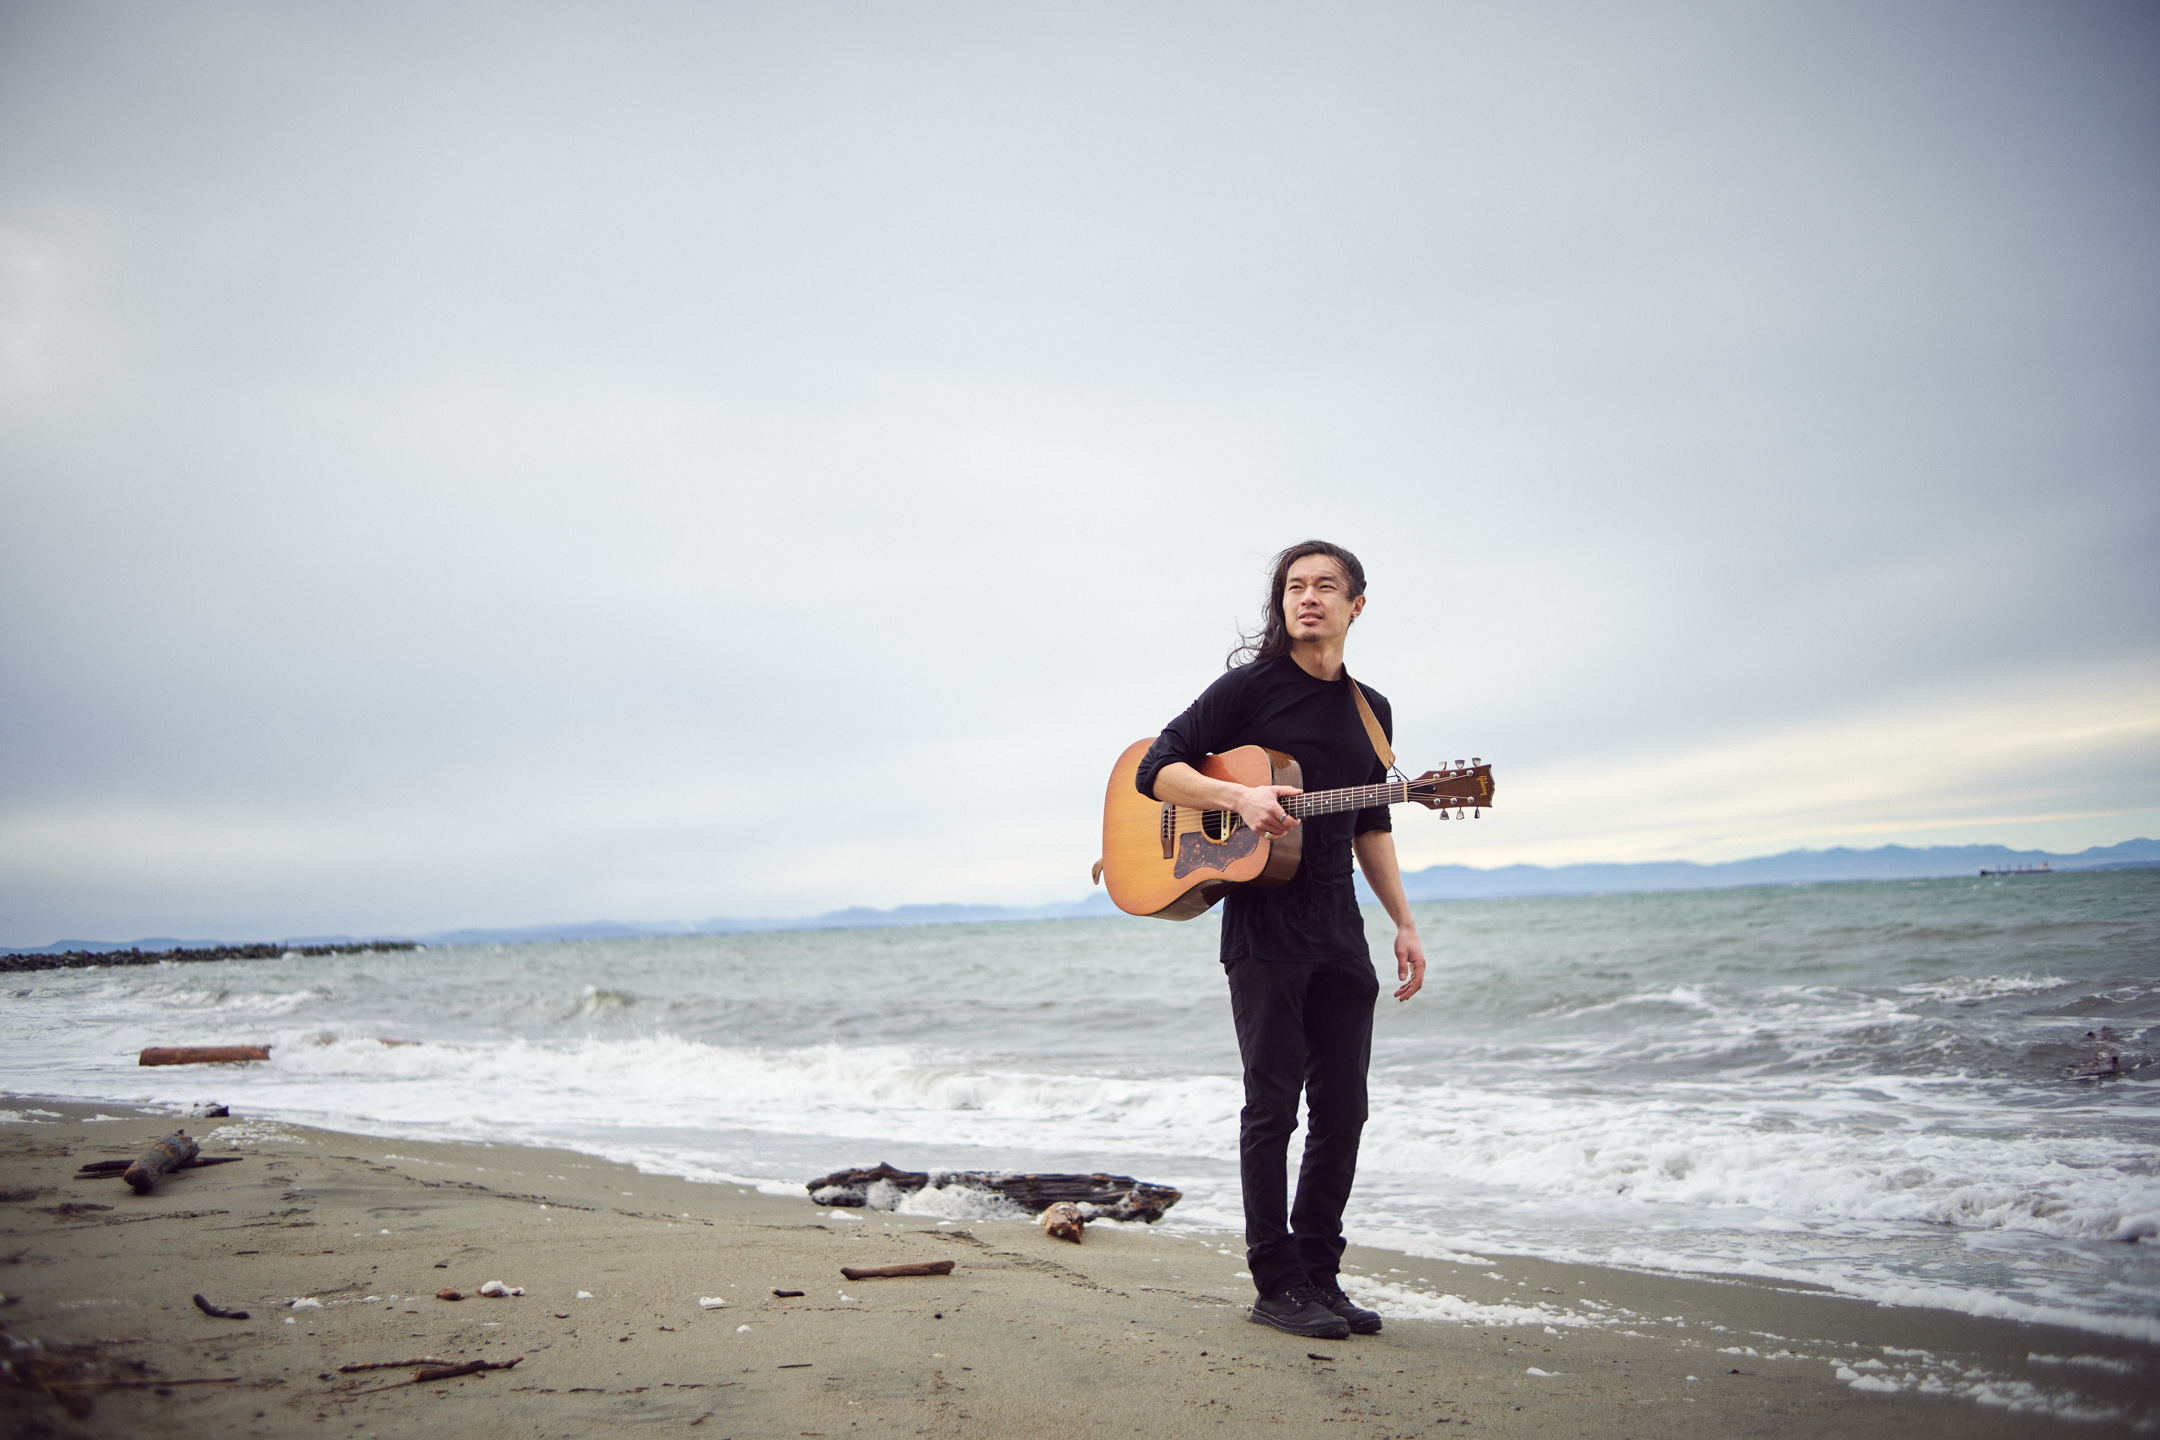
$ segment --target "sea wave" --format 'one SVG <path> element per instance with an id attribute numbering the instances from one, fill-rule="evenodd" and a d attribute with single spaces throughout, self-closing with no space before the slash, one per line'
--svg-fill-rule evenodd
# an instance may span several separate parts
<path id="1" fill-rule="evenodd" d="M 1379 1007 L 1365 1157 L 1348 1225 L 1356 1238 L 1424 1253 L 1468 1249 L 1804 1278 L 1860 1294 L 1951 1293 L 2069 1313 L 2149 1315 L 2160 1302 L 2160 1186 L 2149 1141 L 2160 1090 L 2141 1076 L 2080 1084 L 2068 1072 L 2103 1039 L 2132 1056 L 2160 1053 L 2160 875 L 2137 873 L 1982 889 L 1950 882 L 1419 906 L 1433 968 L 1415 1005 Z M 454 1136 L 563 1145 L 679 1174 L 787 1191 L 836 1166 L 889 1158 L 910 1168 L 1120 1169 L 1185 1190 L 1167 1225 L 1237 1227 L 1237 1056 L 1211 928 L 1107 920 L 592 942 L 25 974 L 0 1009 L 0 1085 L 15 1092 L 175 1106 L 215 1098 L 243 1113 L 386 1135 Z M 146 1044 L 271 1042 L 271 1064 L 173 1071 L 133 1063 Z M 1049 992 L 1033 980 L 1047 970 L 1083 979 Z"/>

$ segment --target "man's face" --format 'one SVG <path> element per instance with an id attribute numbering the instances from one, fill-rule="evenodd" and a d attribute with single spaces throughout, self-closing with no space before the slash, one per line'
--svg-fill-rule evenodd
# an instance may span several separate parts
<path id="1" fill-rule="evenodd" d="M 1315 555 L 1302 557 L 1291 564 L 1286 577 L 1282 602 L 1287 631 L 1293 642 L 1340 640 L 1365 604 L 1364 597 L 1351 598 L 1349 582 L 1339 562 L 1330 556 Z"/>

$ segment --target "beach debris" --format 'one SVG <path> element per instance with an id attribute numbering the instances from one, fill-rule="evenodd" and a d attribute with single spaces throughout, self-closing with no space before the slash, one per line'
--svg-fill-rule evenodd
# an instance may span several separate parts
<path id="1" fill-rule="evenodd" d="M 435 1292 L 435 1299 L 446 1301 L 461 1301 L 464 1297 L 462 1293 L 452 1287 L 444 1287 Z"/>
<path id="2" fill-rule="evenodd" d="M 500 1362 L 478 1359 L 451 1364 L 431 1366 L 417 1371 L 414 1377 L 414 1383 L 424 1383 L 491 1371 L 508 1370 L 520 1363 L 526 1357 L 519 1356 Z"/>
<path id="3" fill-rule="evenodd" d="M 203 1294 L 197 1292 L 192 1298 L 194 1306 L 209 1317 L 232 1320 L 246 1320 L 251 1317 L 248 1311 L 230 1309 L 216 1305 L 207 1300 Z"/>
<path id="4" fill-rule="evenodd" d="M 1307 1358 L 1316 1361 L 1333 1362 L 1335 1357 L 1325 1355 L 1315 1352 L 1308 1352 Z"/>
<path id="5" fill-rule="evenodd" d="M 215 1102 L 201 1102 L 187 1110 L 187 1118 L 214 1118 L 229 1117 L 230 1111 L 226 1105 Z"/>
<path id="6" fill-rule="evenodd" d="M 511 1287 L 498 1280 L 490 1280 L 480 1286 L 477 1293 L 483 1296 L 500 1298 L 525 1295 L 523 1287 Z"/>
<path id="7" fill-rule="evenodd" d="M 873 1278 L 892 1278 L 948 1275 L 953 1271 L 955 1262 L 948 1259 L 928 1262 L 915 1262 L 868 1268 L 842 1267 L 841 1272 L 844 1278 L 850 1281 L 858 1281 Z"/>
<path id="8" fill-rule="evenodd" d="M 1152 1224 L 1182 1197 L 1180 1190 L 1127 1176 L 1098 1174 L 979 1172 L 909 1172 L 881 1162 L 877 1167 L 843 1169 L 806 1184 L 813 1203 L 827 1207 L 895 1209 L 903 1197 L 926 1188 L 975 1190 L 998 1196 L 1035 1214 L 1060 1201 L 1078 1205 L 1084 1219 L 1140 1220 Z"/>
<path id="9" fill-rule="evenodd" d="M 267 1061 L 270 1057 L 270 1045 L 253 1046 L 230 1046 L 147 1047 L 139 1053 L 138 1066 L 155 1066 L 234 1063 L 253 1061 Z"/>
<path id="10" fill-rule="evenodd" d="M 64 1217 L 93 1212 L 109 1211 L 115 1207 L 99 1203 L 70 1201 L 50 1206 L 34 1207 L 41 1213 L 53 1214 Z"/>
<path id="11" fill-rule="evenodd" d="M 589 1300 L 595 1298 L 591 1292 L 582 1290 L 578 1290 L 575 1294 L 574 1298 L 578 1300 Z"/>
<path id="12" fill-rule="evenodd" d="M 324 1309 L 321 1299 L 312 1297 L 295 1297 L 290 1300 L 288 1308 L 296 1310 L 301 1309 Z"/>
<path id="13" fill-rule="evenodd" d="M 1081 1243 L 1087 1219 L 1077 1205 L 1069 1201 L 1058 1201 L 1045 1208 L 1038 1217 L 1037 1222 L 1046 1235 L 1075 1243 Z"/>
<path id="14" fill-rule="evenodd" d="M 73 1178 L 80 1180 L 108 1178 L 121 1178 L 136 1161 L 106 1160 L 85 1163 Z M 172 1166 L 173 1172 L 239 1162 L 246 1157 L 238 1155 L 208 1156 L 198 1155 Z"/>
<path id="15" fill-rule="evenodd" d="M 436 1360 L 409 1362 L 397 1362 L 399 1366 L 413 1364 L 420 1366 L 410 1379 L 354 1391 L 349 1385 L 340 1388 L 343 1393 L 364 1394 L 499 1370 L 508 1370 L 522 1362 L 525 1357 L 521 1355 L 505 1361 L 472 1360 L 460 1362 L 447 1362 Z M 378 1367 L 366 1366 L 348 1366 L 341 1369 L 352 1370 Z"/>
<path id="16" fill-rule="evenodd" d="M 137 1194 L 150 1194 L 160 1180 L 175 1167 L 195 1159 L 198 1152 L 197 1143 L 183 1131 L 175 1130 L 153 1144 L 122 1172 L 122 1178 Z"/>
<path id="17" fill-rule="evenodd" d="M 21 1201 L 32 1199 L 46 1192 L 44 1187 L 0 1185 L 0 1202 Z"/>
<path id="18" fill-rule="evenodd" d="M 699 1298 L 698 1303 L 701 1309 L 715 1309 L 727 1307 L 728 1302 L 724 1297 L 705 1296 Z"/>
<path id="19" fill-rule="evenodd" d="M 770 1293 L 776 1297 L 783 1298 L 800 1298 L 806 1293 L 800 1290 L 775 1288 Z"/>
<path id="20" fill-rule="evenodd" d="M 423 1357 L 408 1360 L 377 1362 L 358 1362 L 345 1364 L 338 1367 L 340 1373 L 356 1373 L 381 1369 L 396 1369 L 439 1366 L 454 1363 L 434 1357 Z"/>

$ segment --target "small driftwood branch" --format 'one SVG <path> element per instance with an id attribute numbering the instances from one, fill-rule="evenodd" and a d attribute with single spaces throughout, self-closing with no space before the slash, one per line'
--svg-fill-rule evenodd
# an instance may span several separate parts
<path id="1" fill-rule="evenodd" d="M 125 1160 L 87 1162 L 73 1178 L 78 1179 L 119 1178 L 135 1162 Z M 247 1157 L 241 1156 L 198 1156 L 171 1167 L 175 1171 L 235 1163 Z"/>
<path id="2" fill-rule="evenodd" d="M 519 1356 L 503 1362 L 475 1360 L 450 1364 L 433 1364 L 419 1370 L 409 1379 L 363 1389 L 352 1389 L 350 1385 L 338 1387 L 341 1394 L 360 1395 L 379 1393 L 392 1389 L 496 1370 L 507 1370 L 519 1364 L 525 1357 Z M 349 1369 L 369 1367 L 342 1367 Z"/>
<path id="3" fill-rule="evenodd" d="M 123 1171 L 122 1178 L 139 1194 L 149 1194 L 161 1179 L 174 1168 L 194 1159 L 199 1151 L 196 1142 L 183 1131 L 175 1130 L 155 1143 Z"/>
<path id="4" fill-rule="evenodd" d="M 507 1370 L 517 1365 L 525 1357 L 519 1356 L 503 1362 L 497 1362 L 480 1359 L 434 1366 L 417 1371 L 410 1383 L 425 1383 L 496 1370 Z"/>
<path id="5" fill-rule="evenodd" d="M 270 1057 L 270 1045 L 256 1046 L 216 1046 L 148 1047 L 139 1052 L 138 1066 L 232 1063 L 250 1061 L 267 1061 Z"/>
<path id="6" fill-rule="evenodd" d="M 872 1190 L 882 1184 L 902 1194 L 924 1189 L 966 1188 L 995 1193 L 1035 1214 L 1060 1201 L 1079 1205 L 1083 1218 L 1156 1221 L 1183 1196 L 1173 1187 L 1139 1181 L 1129 1176 L 1102 1174 L 1023 1174 L 980 1172 L 907 1172 L 882 1163 L 873 1169 L 846 1169 L 809 1182 L 806 1187 L 815 1203 L 840 1208 L 868 1206 Z"/>
<path id="7" fill-rule="evenodd" d="M 351 1363 L 339 1366 L 340 1373 L 355 1373 L 383 1369 L 398 1369 L 416 1367 L 435 1367 L 453 1363 L 434 1357 L 423 1357 L 417 1359 L 383 1362 L 365 1362 Z"/>
<path id="8" fill-rule="evenodd" d="M 251 1318 L 248 1311 L 230 1309 L 216 1305 L 208 1301 L 203 1294 L 197 1293 L 192 1298 L 193 1304 L 203 1313 L 214 1318 L 233 1320 L 246 1320 Z"/>
<path id="9" fill-rule="evenodd" d="M 889 1278 L 948 1275 L 953 1271 L 955 1262 L 949 1259 L 931 1262 L 917 1262 L 870 1268 L 842 1267 L 841 1272 L 846 1280 L 857 1281 L 872 1278 Z"/>

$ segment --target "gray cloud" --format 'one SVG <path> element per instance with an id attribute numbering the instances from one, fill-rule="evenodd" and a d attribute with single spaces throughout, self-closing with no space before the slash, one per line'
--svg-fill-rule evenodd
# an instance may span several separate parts
<path id="1" fill-rule="evenodd" d="M 1839 838 L 2104 843 L 2160 821 L 2156 696 L 2153 275 L 2156 24 L 2143 6 L 1371 6 L 17 6 L 0 13 L 0 434 L 5 938 L 358 929 L 807 911 L 855 901 L 1064 899 L 1082 886 L 1107 761 L 1196 692 L 1252 610 L 1266 554 L 1309 532 L 1358 548 L 1377 586 L 1353 665 L 1396 698 L 1406 763 L 1484 752 L 1524 799 L 1470 835 L 1404 827 L 1421 860 L 1708 858 Z M 1785 766 L 1866 770 L 1868 796 L 1813 813 Z M 1616 765 L 1670 777 L 1615 828 Z"/>

